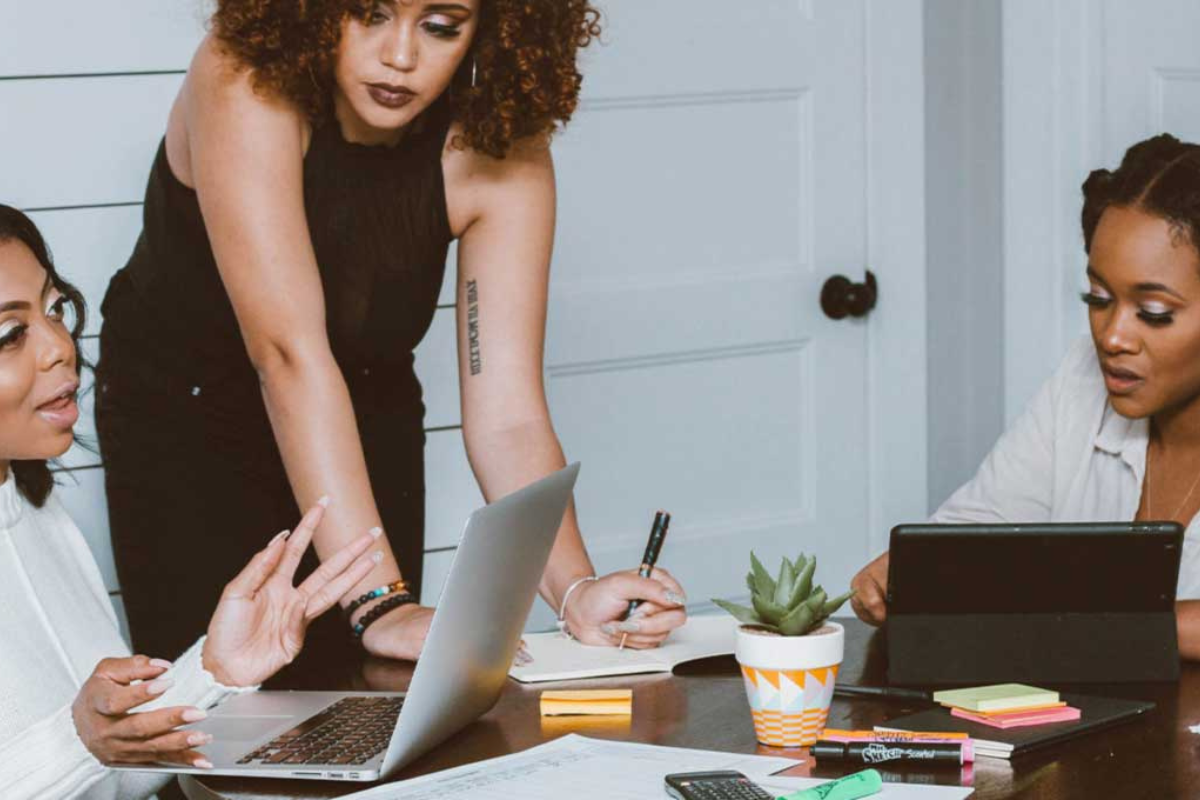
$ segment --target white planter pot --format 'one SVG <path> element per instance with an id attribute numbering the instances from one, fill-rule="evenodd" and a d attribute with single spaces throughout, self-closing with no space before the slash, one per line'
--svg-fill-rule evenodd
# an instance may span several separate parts
<path id="1" fill-rule="evenodd" d="M 820 631 L 799 638 L 774 635 L 743 626 L 737 630 L 735 653 L 743 674 L 758 741 L 763 744 L 776 747 L 798 747 L 812 745 L 824 730 L 837 673 L 844 656 L 844 629 L 836 622 L 827 621 Z"/>

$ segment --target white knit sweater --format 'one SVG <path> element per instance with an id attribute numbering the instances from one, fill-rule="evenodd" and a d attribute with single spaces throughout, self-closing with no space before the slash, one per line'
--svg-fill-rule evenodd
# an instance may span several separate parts
<path id="1" fill-rule="evenodd" d="M 128 656 L 130 652 L 118 629 L 116 616 L 92 555 L 76 526 L 53 496 L 40 510 L 23 500 L 11 478 L 0 486 L 0 796 L 8 800 L 27 798 L 84 798 L 106 800 L 150 797 L 172 777 L 142 772 L 116 772 L 105 768 L 83 745 L 74 726 L 70 708 L 81 686 L 102 658 Z M 219 685 L 200 663 L 202 639 L 176 660 L 168 675 L 175 684 L 149 707 L 181 705 L 211 707 L 235 690 Z M 146 654 L 169 659 L 174 654 Z"/>

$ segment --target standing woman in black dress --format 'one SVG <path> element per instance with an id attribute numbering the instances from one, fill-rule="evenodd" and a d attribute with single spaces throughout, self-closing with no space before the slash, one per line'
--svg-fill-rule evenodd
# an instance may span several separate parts
<path id="1" fill-rule="evenodd" d="M 391 544 L 377 568 L 341 600 L 344 607 L 379 587 L 382 595 L 353 606 L 350 622 L 312 636 L 327 646 L 349 642 L 351 625 L 369 622 L 361 641 L 370 654 L 411 659 L 419 655 L 433 611 L 404 599 L 401 576 L 417 595 L 424 549 L 423 404 L 411 353 L 431 324 L 450 240 L 459 239 L 457 326 L 464 443 L 485 498 L 502 496 L 565 465 L 551 422 L 542 385 L 542 357 L 556 190 L 548 135 L 573 114 L 580 84 L 576 53 L 598 33 L 596 11 L 584 0 L 331 0 L 321 3 L 219 0 L 208 36 L 194 56 L 149 176 L 142 235 L 127 266 L 114 277 L 104 302 L 97 412 L 115 554 L 135 647 L 161 652 L 178 651 L 208 615 L 226 575 L 248 559 L 268 527 L 283 528 L 327 491 L 332 502 L 314 540 L 321 559 L 369 529 L 383 527 Z M 684 620 L 682 588 L 662 570 L 646 580 L 626 571 L 596 579 L 572 509 L 565 517 L 539 590 L 577 638 L 590 643 L 653 647 Z M 620 622 L 630 598 L 648 599 L 637 619 Z"/>

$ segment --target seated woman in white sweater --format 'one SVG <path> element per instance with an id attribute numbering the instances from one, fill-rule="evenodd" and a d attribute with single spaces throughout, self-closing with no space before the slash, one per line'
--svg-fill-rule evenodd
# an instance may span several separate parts
<path id="1" fill-rule="evenodd" d="M 1117 171 L 1097 170 L 1084 182 L 1082 222 L 1090 288 L 1081 298 L 1089 307 L 1091 338 L 1078 343 L 1018 420 L 1005 432 L 973 478 L 937 510 L 932 521 L 946 523 L 1006 523 L 1052 521 L 1175 520 L 1186 527 L 1177 594 L 1176 616 L 1180 651 L 1185 658 L 1200 659 L 1200 423 L 1200 147 L 1162 135 L 1130 147 Z M 857 591 L 852 605 L 859 616 L 874 625 L 884 621 L 888 558 L 886 552 L 858 573 L 851 585 Z"/>
<path id="2" fill-rule="evenodd" d="M 330 559 L 296 588 L 292 576 L 324 511 L 324 503 L 313 508 L 290 535 L 264 536 L 264 547 L 226 587 L 204 636 L 174 662 L 130 655 L 97 567 L 78 529 L 56 501 L 46 460 L 63 454 L 73 442 L 79 369 L 76 340 L 82 328 L 83 304 L 79 292 L 58 276 L 36 227 L 22 213 L 0 204 L 0 798 L 143 798 L 163 787 L 169 777 L 106 769 L 105 763 L 175 762 L 203 768 L 209 766 L 199 751 L 208 737 L 178 727 L 203 718 L 205 710 L 231 693 L 250 690 L 292 660 L 301 650 L 307 623 L 330 607 L 373 568 L 379 553 L 366 554 L 377 537 L 366 533 Z"/>

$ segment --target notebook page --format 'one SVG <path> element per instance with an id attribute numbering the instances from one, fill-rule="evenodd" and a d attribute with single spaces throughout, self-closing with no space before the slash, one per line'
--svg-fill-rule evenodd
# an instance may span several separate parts
<path id="1" fill-rule="evenodd" d="M 668 672 L 679 663 L 717 655 L 731 654 L 734 650 L 735 634 L 738 624 L 732 617 L 722 614 L 691 617 L 683 627 L 673 632 L 662 647 L 651 650 L 637 650 L 583 645 L 556 632 L 525 635 L 526 648 L 533 660 L 530 664 L 510 669 L 509 675 L 521 682 L 536 682 L 655 672 Z"/>

